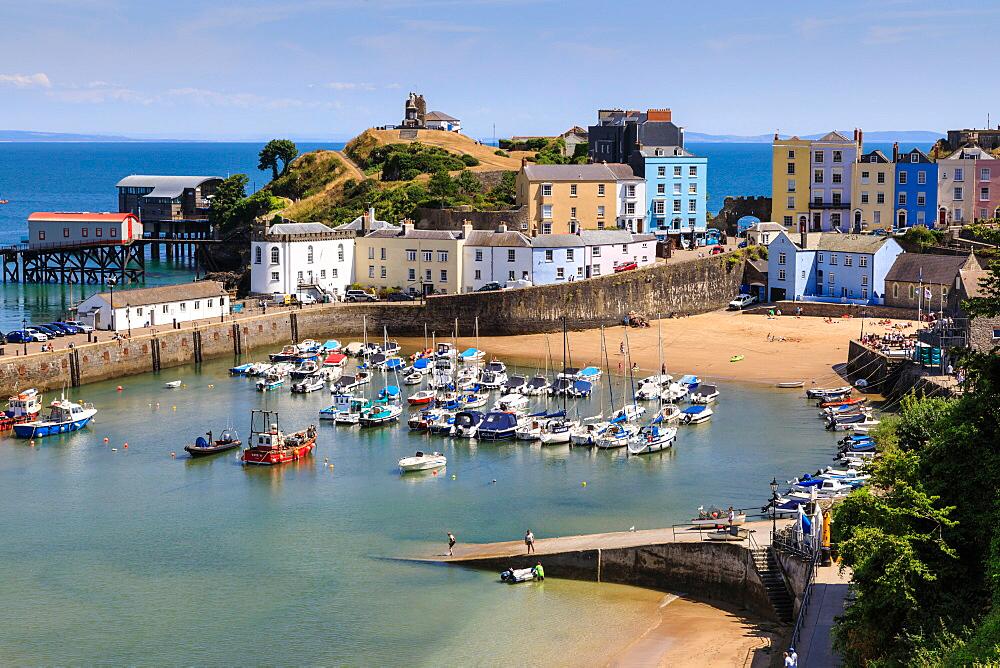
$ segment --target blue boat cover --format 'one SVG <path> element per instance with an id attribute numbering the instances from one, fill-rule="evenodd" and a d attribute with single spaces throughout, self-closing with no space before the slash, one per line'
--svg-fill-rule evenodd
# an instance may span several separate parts
<path id="1" fill-rule="evenodd" d="M 460 354 L 461 357 L 466 358 L 472 357 L 479 353 L 479 352 L 476 348 L 472 347 L 473 348 L 469 348 L 461 353 Z"/>
<path id="2" fill-rule="evenodd" d="M 601 371 L 596 367 L 592 366 L 588 366 L 580 371 L 578 375 L 585 378 L 592 377 L 600 375 Z"/>
<path id="3" fill-rule="evenodd" d="M 510 413 L 496 411 L 487 413 L 481 426 L 479 431 L 499 431 L 515 429 L 517 425 L 517 420 L 516 416 Z"/>
<path id="4" fill-rule="evenodd" d="M 209 444 L 205 438 L 199 435 L 195 442 L 195 446 L 199 448 L 205 448 L 209 446 Z"/>
<path id="5" fill-rule="evenodd" d="M 388 385 L 383 388 L 379 393 L 379 398 L 391 397 L 395 397 L 399 395 L 400 391 L 398 387 L 394 385 Z"/>
<path id="6" fill-rule="evenodd" d="M 429 360 L 425 358 L 416 359 L 412 365 L 414 369 L 420 369 L 420 370 L 428 368 L 429 364 Z"/>
<path id="7" fill-rule="evenodd" d="M 398 358 L 392 358 L 387 360 L 385 365 L 387 369 L 394 369 L 401 368 L 404 364 L 402 360 Z"/>
<path id="8" fill-rule="evenodd" d="M 696 405 L 684 408 L 681 412 L 686 414 L 695 415 L 705 411 L 707 406 L 701 405 Z"/>
<path id="9" fill-rule="evenodd" d="M 581 394 L 587 394 L 591 393 L 593 386 L 590 381 L 582 380 L 576 380 L 573 385 L 575 391 Z"/>

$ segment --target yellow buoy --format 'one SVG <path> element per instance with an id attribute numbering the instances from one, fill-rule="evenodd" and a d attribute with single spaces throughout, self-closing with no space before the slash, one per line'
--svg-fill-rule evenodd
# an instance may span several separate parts
<path id="1" fill-rule="evenodd" d="M 451 478 L 452 480 L 456 480 L 458 475 L 452 474 Z"/>
<path id="2" fill-rule="evenodd" d="M 581 484 L 582 487 L 586 487 L 587 486 L 587 482 L 586 481 L 582 481 Z"/>
<path id="3" fill-rule="evenodd" d="M 172 405 L 172 410 L 175 411 L 177 410 L 177 408 L 175 404 L 173 407 Z"/>

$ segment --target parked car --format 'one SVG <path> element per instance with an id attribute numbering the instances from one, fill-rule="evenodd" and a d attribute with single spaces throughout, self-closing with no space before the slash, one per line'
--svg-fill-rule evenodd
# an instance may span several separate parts
<path id="1" fill-rule="evenodd" d="M 740 310 L 756 302 L 758 297 L 748 294 L 740 294 L 728 304 L 728 310 Z"/>
<path id="2" fill-rule="evenodd" d="M 741 248 L 745 248 L 749 245 L 747 240 L 743 240 L 738 244 L 738 248 L 743 249 Z"/>
<path id="3" fill-rule="evenodd" d="M 717 246 L 713 246 L 710 252 L 710 255 L 722 254 L 724 252 L 724 248 L 721 246 L 715 245 Z"/>
<path id="4" fill-rule="evenodd" d="M 48 337 L 43 333 L 30 329 L 23 330 L 15 330 L 7 333 L 6 337 L 8 343 L 41 342 L 47 341 Z"/>
<path id="5" fill-rule="evenodd" d="M 298 296 L 298 302 L 302 304 L 307 305 L 316 304 L 317 302 L 316 298 L 311 294 L 306 293 Z"/>
<path id="6" fill-rule="evenodd" d="M 91 326 L 76 320 L 68 320 L 63 323 L 77 328 L 84 333 L 88 333 L 94 331 L 94 328 Z"/>
<path id="7" fill-rule="evenodd" d="M 637 262 L 626 262 L 615 265 L 614 270 L 615 273 L 620 273 L 626 271 L 634 270 L 638 268 Z"/>
<path id="8" fill-rule="evenodd" d="M 54 328 L 62 332 L 66 335 L 71 335 L 79 333 L 83 331 L 68 325 L 62 322 L 52 322 L 50 323 L 46 323 L 46 326 Z"/>
<path id="9" fill-rule="evenodd" d="M 379 301 L 378 295 L 362 290 L 356 289 L 354 290 L 347 290 L 345 297 L 345 301 L 350 302 L 374 302 Z"/>
<path id="10" fill-rule="evenodd" d="M 29 327 L 29 330 L 33 328 L 42 332 L 46 334 L 49 338 L 53 338 L 65 336 L 65 332 L 58 329 L 49 325 L 42 325 L 36 324 Z"/>
<path id="11" fill-rule="evenodd" d="M 415 300 L 415 297 L 412 293 L 398 291 L 390 293 L 386 296 L 386 301 L 393 302 L 410 302 Z"/>
<path id="12" fill-rule="evenodd" d="M 494 281 L 486 283 L 475 291 L 478 292 L 482 292 L 499 291 L 503 289 L 500 283 Z"/>

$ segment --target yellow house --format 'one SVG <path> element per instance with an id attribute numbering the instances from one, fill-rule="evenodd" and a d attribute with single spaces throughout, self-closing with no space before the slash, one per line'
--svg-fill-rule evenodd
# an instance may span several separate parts
<path id="1" fill-rule="evenodd" d="M 807 223 L 809 215 L 810 159 L 811 141 L 792 137 L 788 139 L 779 139 L 776 134 L 773 143 L 772 176 L 772 197 L 773 203 L 772 220 L 791 230 L 799 230 L 798 225 Z"/>
<path id="2" fill-rule="evenodd" d="M 632 180 L 636 178 L 630 166 L 622 164 L 540 165 L 524 162 L 516 178 L 516 204 L 528 207 L 529 234 L 557 234 L 574 233 L 580 229 L 598 230 L 616 229 L 619 212 L 619 181 Z"/>
<path id="3" fill-rule="evenodd" d="M 387 229 L 377 230 L 355 240 L 355 277 L 358 284 L 378 288 L 394 288 L 413 294 L 455 294 L 461 292 L 462 278 L 462 260 L 464 243 L 472 229 L 471 225 L 466 224 L 461 231 L 439 230 L 416 230 L 411 221 L 405 221 L 400 229 Z"/>
<path id="4" fill-rule="evenodd" d="M 894 177 L 895 171 L 893 162 L 878 149 L 859 156 L 859 163 L 854 166 L 852 180 L 852 229 L 866 231 L 878 229 L 889 229 L 893 228 L 894 186 Z"/>

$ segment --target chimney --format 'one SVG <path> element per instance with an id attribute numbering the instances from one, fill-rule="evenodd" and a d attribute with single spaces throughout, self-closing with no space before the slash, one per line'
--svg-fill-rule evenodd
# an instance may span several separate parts
<path id="1" fill-rule="evenodd" d="M 526 157 L 522 157 L 521 160 L 521 164 L 522 170 L 527 164 L 527 159 Z"/>
<path id="2" fill-rule="evenodd" d="M 805 223 L 800 226 L 800 245 L 801 249 L 806 249 L 808 242 L 808 223 Z"/>
<path id="3" fill-rule="evenodd" d="M 411 219 L 407 218 L 402 221 L 402 236 L 406 236 L 413 232 L 414 228 L 414 224 Z"/>
<path id="4" fill-rule="evenodd" d="M 892 160 L 894 164 L 898 161 L 899 153 L 899 146 L 898 142 L 894 142 L 893 146 L 892 155 Z"/>
<path id="5" fill-rule="evenodd" d="M 468 239 L 470 235 L 474 228 L 470 220 L 464 219 L 462 227 L 462 235 L 464 239 Z"/>

